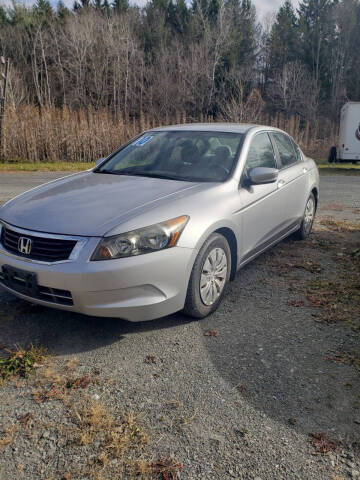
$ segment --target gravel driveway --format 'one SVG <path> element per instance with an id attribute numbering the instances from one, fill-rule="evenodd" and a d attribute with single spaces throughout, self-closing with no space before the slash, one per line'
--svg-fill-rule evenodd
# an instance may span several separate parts
<path id="1" fill-rule="evenodd" d="M 337 236 L 352 252 L 359 240 L 359 231 L 333 230 L 325 224 L 318 224 L 310 240 L 304 244 L 287 240 L 245 267 L 236 277 L 222 306 L 215 314 L 201 321 L 192 321 L 180 314 L 149 322 L 133 324 L 115 319 L 94 318 L 29 305 L 0 290 L 0 343 L 8 346 L 29 344 L 41 345 L 55 354 L 50 368 L 61 371 L 70 359 L 77 358 L 75 370 L 79 376 L 95 371 L 97 380 L 91 383 L 86 393 L 90 398 L 101 401 L 116 411 L 135 411 L 151 438 L 152 458 L 173 458 L 184 465 L 178 478 L 209 480 L 239 479 L 248 480 L 302 479 L 331 480 L 360 477 L 360 380 L 358 366 L 359 334 L 351 321 L 356 317 L 356 309 L 344 310 L 347 322 L 326 321 L 331 315 L 314 301 L 309 304 L 301 287 L 315 280 L 320 284 L 341 267 L 336 258 L 340 247 L 328 248 L 328 240 Z M 27 380 L 9 382 L 0 387 L 0 450 L 1 446 L 1 427 L 5 436 L 8 426 L 16 425 L 20 416 L 32 412 L 32 430 L 16 430 L 11 442 L 3 442 L 3 453 L 0 457 L 0 478 L 53 479 L 129 478 L 126 473 L 106 474 L 112 463 L 95 459 L 99 442 L 86 446 L 75 446 L 62 439 L 58 425 L 66 422 L 70 402 L 56 398 L 52 401 L 34 402 L 34 389 L 41 387 L 38 373 Z M 319 216 L 360 223 L 360 177 L 321 176 L 321 198 Z M 61 176 L 61 173 L 22 174 L 0 173 L 0 203 L 28 188 Z M 85 467 L 91 457 L 95 458 L 89 471 Z M 319 437 L 326 447 L 317 449 Z M 330 438 L 336 446 L 328 448 Z M 339 318 L 340 303 L 335 315 Z"/>

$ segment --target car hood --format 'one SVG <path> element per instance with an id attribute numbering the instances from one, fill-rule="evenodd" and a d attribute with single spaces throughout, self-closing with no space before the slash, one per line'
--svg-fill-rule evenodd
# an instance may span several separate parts
<path id="1" fill-rule="evenodd" d="M 202 184 L 197 183 L 142 177 L 101 174 L 87 171 L 57 180 L 32 189 L 6 203 L 0 210 L 0 219 L 15 226 L 36 231 L 51 233 L 86 236 L 102 236 L 123 222 L 133 217 L 141 214 L 166 202 L 183 196 Z"/>

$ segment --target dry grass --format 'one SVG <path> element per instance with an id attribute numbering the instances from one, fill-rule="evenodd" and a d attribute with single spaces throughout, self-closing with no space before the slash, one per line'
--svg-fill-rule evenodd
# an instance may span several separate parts
<path id="1" fill-rule="evenodd" d="M 312 314 L 317 320 L 329 323 L 346 323 L 355 329 L 360 329 L 359 317 L 360 303 L 360 251 L 358 247 L 360 239 L 360 225 L 341 220 L 337 220 L 331 217 L 324 217 L 317 220 L 311 237 L 304 242 L 283 242 L 267 254 L 266 261 L 270 270 L 285 281 L 294 297 L 288 301 L 289 306 L 298 307 L 310 306 L 316 309 Z M 334 210 L 338 210 L 338 206 L 334 204 Z"/>
<path id="2" fill-rule="evenodd" d="M 17 424 L 13 424 L 4 428 L 4 429 L 0 437 L 0 452 L 2 448 L 3 448 L 13 444 L 19 429 L 19 425 Z"/>
<path id="3" fill-rule="evenodd" d="M 87 467 L 91 478 L 115 478 L 117 472 L 123 472 L 129 478 L 147 479 L 152 478 L 151 457 L 149 446 L 150 438 L 143 428 L 139 419 L 133 412 L 120 413 L 110 409 L 103 403 L 84 396 L 78 404 L 71 405 L 71 420 L 74 427 L 64 431 L 70 445 L 79 445 L 91 452 L 97 452 Z"/>
<path id="4" fill-rule="evenodd" d="M 74 172 L 83 171 L 94 167 L 96 163 L 92 162 L 67 162 L 63 161 L 49 162 L 23 162 L 16 161 L 10 162 L 0 163 L 0 172 L 32 172 L 45 171 Z"/>
<path id="5" fill-rule="evenodd" d="M 6 113 L 4 125 L 4 135 L 3 158 L 8 161 L 13 161 L 0 169 L 15 169 L 13 162 L 20 162 L 19 169 L 31 170 L 35 167 L 28 166 L 27 162 L 33 163 L 44 162 L 43 168 L 51 170 L 55 168 L 53 162 L 62 162 L 83 163 L 82 168 L 87 168 L 88 163 L 107 155 L 127 140 L 140 132 L 157 126 L 180 123 L 185 123 L 190 120 L 185 112 L 177 112 L 171 117 L 167 114 L 162 118 L 140 112 L 138 116 L 125 118 L 120 114 L 114 115 L 109 109 L 96 110 L 90 107 L 82 110 L 72 111 L 65 107 L 61 108 L 42 107 L 41 111 L 34 105 L 23 105 L 16 110 L 9 107 Z M 284 129 L 295 138 L 304 149 L 306 153 L 317 158 L 327 156 L 329 146 L 333 145 L 337 126 L 332 124 L 322 129 L 322 135 L 319 128 L 312 129 L 308 123 L 302 127 L 299 117 L 286 118 L 280 114 L 271 117 L 264 114 L 257 118 L 257 123 L 274 126 Z M 192 122 L 214 121 L 214 119 L 202 116 L 198 118 L 190 118 Z M 77 167 L 72 166 L 68 168 L 64 166 L 64 170 L 72 170 Z M 319 136 L 325 135 L 326 139 Z M 325 127 L 324 122 L 320 124 Z"/>
<path id="6" fill-rule="evenodd" d="M 128 410 L 124 410 L 116 403 L 109 406 L 110 399 L 102 401 L 98 394 L 93 394 L 100 382 L 97 376 L 101 372 L 93 370 L 90 375 L 76 369 L 80 363 L 75 357 L 61 364 L 52 357 L 27 383 L 26 390 L 30 395 L 32 389 L 35 403 L 52 402 L 53 417 L 51 421 L 46 423 L 33 413 L 26 411 L 18 415 L 13 424 L 3 425 L 0 429 L 0 450 L 22 442 L 22 438 L 41 438 L 42 430 L 57 439 L 57 448 L 63 449 L 62 454 L 68 458 L 65 471 L 57 471 L 52 464 L 46 470 L 46 478 L 88 478 L 92 480 L 112 480 L 116 478 L 126 478 L 130 480 L 171 480 L 177 478 L 177 474 L 184 466 L 172 458 L 156 456 L 151 447 L 151 439 L 143 425 L 143 416 Z M 182 407 L 181 402 L 174 401 L 170 407 L 176 409 Z M 23 351 L 17 350 L 16 359 Z M 86 387 L 91 387 L 88 392 Z"/>
<path id="7" fill-rule="evenodd" d="M 358 224 L 354 224 L 348 221 L 344 220 L 338 220 L 331 217 L 322 217 L 317 221 L 320 225 L 324 226 L 333 231 L 341 233 L 353 232 L 360 231 L 360 223 Z"/>
<path id="8" fill-rule="evenodd" d="M 308 282 L 305 287 L 307 294 L 307 298 L 309 305 L 320 309 L 319 317 L 329 323 L 350 322 L 356 317 L 360 303 L 359 279 L 357 275 L 352 274 L 334 278 L 329 281 L 325 280 L 316 280 Z"/>

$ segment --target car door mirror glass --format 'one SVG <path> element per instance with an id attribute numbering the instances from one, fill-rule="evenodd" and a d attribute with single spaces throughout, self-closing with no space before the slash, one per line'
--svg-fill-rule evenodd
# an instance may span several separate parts
<path id="1" fill-rule="evenodd" d="M 275 183 L 278 178 L 278 170 L 274 168 L 262 167 L 255 167 L 249 171 L 248 176 L 249 179 L 251 184 L 262 184 Z"/>

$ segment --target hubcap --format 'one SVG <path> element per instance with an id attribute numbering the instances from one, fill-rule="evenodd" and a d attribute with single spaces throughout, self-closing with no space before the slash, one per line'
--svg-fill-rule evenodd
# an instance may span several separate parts
<path id="1" fill-rule="evenodd" d="M 308 233 L 311 229 L 314 218 L 315 208 L 315 206 L 313 198 L 309 198 L 309 199 L 306 206 L 304 218 L 304 225 L 306 233 Z"/>
<path id="2" fill-rule="evenodd" d="M 204 304 L 208 306 L 214 304 L 221 294 L 225 285 L 227 274 L 228 264 L 226 254 L 222 248 L 217 247 L 210 251 L 204 263 L 200 281 L 200 295 Z"/>

